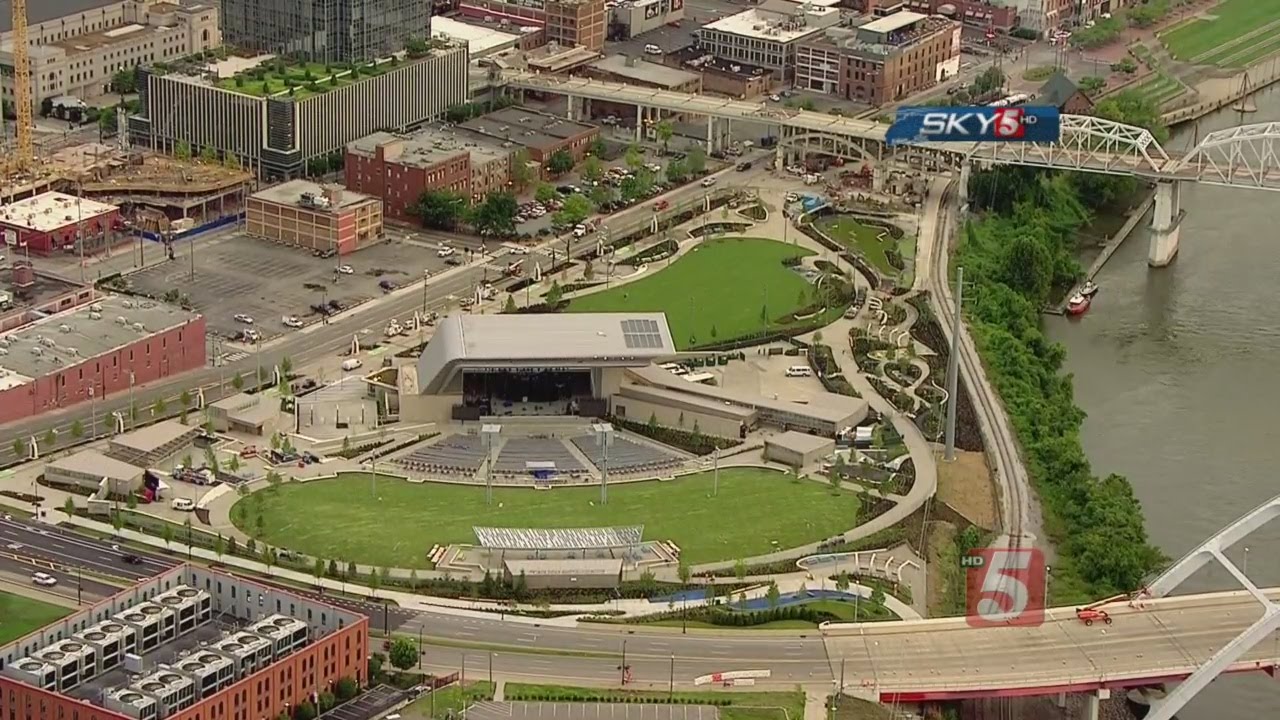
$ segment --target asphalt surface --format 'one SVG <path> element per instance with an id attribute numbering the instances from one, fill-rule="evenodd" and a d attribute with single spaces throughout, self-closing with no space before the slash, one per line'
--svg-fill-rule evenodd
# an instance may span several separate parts
<path id="1" fill-rule="evenodd" d="M 140 578 L 151 577 L 177 565 L 178 561 L 149 555 L 130 549 L 113 550 L 112 544 L 69 532 L 62 529 L 16 519 L 0 520 L 0 553 L 70 568 L 80 568 L 87 572 L 122 578 Z M 122 559 L 125 554 L 135 555 L 142 561 L 138 564 L 128 563 Z"/>

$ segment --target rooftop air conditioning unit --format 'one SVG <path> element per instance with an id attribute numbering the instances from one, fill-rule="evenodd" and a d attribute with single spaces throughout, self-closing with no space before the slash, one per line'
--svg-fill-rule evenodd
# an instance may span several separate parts
<path id="1" fill-rule="evenodd" d="M 29 349 L 31 353 L 38 356 L 43 354 L 43 349 L 39 346 L 33 346 Z"/>
<path id="2" fill-rule="evenodd" d="M 0 356 L 4 356 L 8 354 L 8 349 L 4 348 L 0 348 Z"/>
<path id="3" fill-rule="evenodd" d="M 100 312 L 89 312 L 88 317 L 92 320 L 97 320 L 101 319 L 102 315 Z"/>
<path id="4" fill-rule="evenodd" d="M 126 299 L 126 300 L 122 301 L 122 306 L 127 309 L 132 309 L 134 306 L 134 302 Z"/>
<path id="5" fill-rule="evenodd" d="M 145 327 L 141 322 L 136 322 L 132 324 L 133 329 L 140 332 L 145 331 Z"/>

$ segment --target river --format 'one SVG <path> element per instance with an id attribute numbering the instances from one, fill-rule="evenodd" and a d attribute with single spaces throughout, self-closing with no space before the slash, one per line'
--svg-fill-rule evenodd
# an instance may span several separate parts
<path id="1" fill-rule="evenodd" d="M 1154 271 L 1146 266 L 1148 235 L 1146 221 L 1108 263 L 1098 278 L 1101 290 L 1089 314 L 1078 320 L 1048 318 L 1047 333 L 1067 348 L 1066 370 L 1074 374 L 1077 404 L 1088 413 L 1081 437 L 1096 474 L 1117 473 L 1128 476 L 1143 504 L 1150 538 L 1171 557 L 1178 557 L 1247 510 L 1279 493 L 1280 411 L 1280 307 L 1280 197 L 1268 192 L 1190 185 L 1183 189 L 1184 220 L 1179 255 L 1172 266 Z M 1280 716 L 1280 696 L 1275 681 L 1261 675 L 1220 679 L 1178 715 L 1184 720 L 1248 720 Z M 1263 529 L 1231 554 L 1257 584 L 1280 584 L 1280 522 Z M 1280 91 L 1274 87 L 1257 98 L 1259 112 L 1243 116 L 1246 124 L 1280 120 Z M 1192 578 L 1190 589 L 1239 589 L 1217 566 Z M 1200 121 L 1200 134 L 1242 123 L 1240 113 L 1225 111 Z M 1189 129 L 1175 134 L 1168 145 L 1178 149 L 1189 147 L 1193 133 Z"/>

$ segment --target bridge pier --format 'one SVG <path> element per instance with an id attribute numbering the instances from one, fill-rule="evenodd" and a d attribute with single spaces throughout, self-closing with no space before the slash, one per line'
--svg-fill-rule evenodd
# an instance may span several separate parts
<path id="1" fill-rule="evenodd" d="M 1085 720 L 1099 720 L 1100 706 L 1101 700 L 1109 699 L 1111 694 L 1110 690 L 1104 688 L 1092 693 L 1087 694 L 1084 712 L 1084 716 Z"/>
<path id="2" fill-rule="evenodd" d="M 1156 268 L 1168 266 L 1176 256 L 1179 247 L 1180 225 L 1185 213 L 1180 206 L 1180 193 L 1181 183 L 1177 181 L 1159 181 L 1157 185 L 1149 246 L 1148 265 Z"/>
<path id="3" fill-rule="evenodd" d="M 961 163 L 959 178 L 958 198 L 962 207 L 969 202 L 969 187 L 973 168 L 972 163 L 966 161 Z"/>

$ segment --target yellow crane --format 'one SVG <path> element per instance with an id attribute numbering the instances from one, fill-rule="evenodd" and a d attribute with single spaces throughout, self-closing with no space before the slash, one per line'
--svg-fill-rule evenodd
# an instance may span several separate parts
<path id="1" fill-rule="evenodd" d="M 29 53 L 27 34 L 26 0 L 12 0 L 13 54 L 15 76 L 14 81 L 14 99 L 16 118 L 16 129 L 17 145 L 15 155 L 11 162 L 11 169 L 21 172 L 32 167 L 34 153 L 32 133 L 33 125 Z"/>

